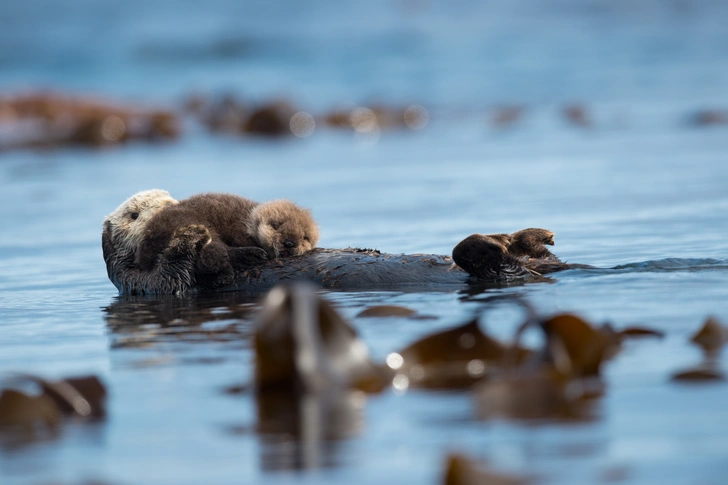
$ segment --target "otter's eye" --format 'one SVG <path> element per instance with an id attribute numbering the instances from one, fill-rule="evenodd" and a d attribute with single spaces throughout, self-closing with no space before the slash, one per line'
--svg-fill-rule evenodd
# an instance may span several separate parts
<path id="1" fill-rule="evenodd" d="M 134 220 L 138 219 L 139 215 L 139 213 L 135 212 L 131 214 L 131 218 Z"/>
<path id="2" fill-rule="evenodd" d="M 281 223 L 276 221 L 274 222 L 270 222 L 270 226 L 275 230 L 279 229 L 281 225 Z"/>

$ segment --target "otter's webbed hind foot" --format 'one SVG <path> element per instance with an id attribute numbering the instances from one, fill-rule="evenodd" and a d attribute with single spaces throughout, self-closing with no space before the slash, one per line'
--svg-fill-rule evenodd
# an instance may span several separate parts
<path id="1" fill-rule="evenodd" d="M 532 273 L 525 268 L 521 260 L 510 255 L 501 242 L 489 236 L 478 234 L 473 234 L 456 245 L 452 253 L 454 262 L 472 276 L 482 280 L 493 281 L 501 281 L 532 276 Z"/>
<path id="2" fill-rule="evenodd" d="M 261 265 L 268 261 L 269 257 L 267 253 L 264 249 L 257 247 L 252 246 L 248 247 L 228 247 L 228 255 L 230 263 L 234 269 L 244 270 Z"/>

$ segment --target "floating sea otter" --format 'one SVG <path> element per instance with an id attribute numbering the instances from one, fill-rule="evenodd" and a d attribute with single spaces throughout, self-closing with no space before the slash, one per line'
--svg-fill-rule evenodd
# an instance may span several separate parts
<path id="1" fill-rule="evenodd" d="M 318 238 L 318 232 L 310 231 L 305 249 L 289 255 L 282 251 L 274 254 L 286 257 L 257 262 L 250 258 L 219 280 L 217 272 L 207 276 L 203 271 L 205 249 L 213 238 L 209 229 L 198 223 L 177 226 L 165 236 L 166 246 L 158 247 L 151 265 L 139 266 L 135 250 L 141 242 L 140 234 L 151 228 L 152 212 L 170 211 L 180 204 L 163 191 L 145 191 L 130 198 L 105 220 L 102 241 L 108 275 L 121 294 L 179 294 L 206 290 L 227 291 L 265 291 L 283 280 L 309 280 L 323 287 L 352 288 L 400 288 L 404 286 L 461 286 L 467 282 L 480 281 L 502 282 L 532 278 L 544 274 L 580 266 L 563 263 L 543 246 L 553 244 L 553 233 L 543 229 L 526 229 L 513 234 L 471 235 L 454 248 L 453 256 L 385 254 L 375 250 L 313 248 Z M 261 211 L 259 219 L 250 211 L 258 235 L 276 228 L 266 226 L 265 221 L 274 221 L 274 217 Z M 137 217 L 132 224 L 127 221 L 135 212 Z M 280 242 L 286 239 L 265 236 Z M 227 243 L 220 237 L 223 247 Z"/>
<path id="2" fill-rule="evenodd" d="M 201 288 L 214 289 L 232 284 L 236 271 L 247 269 L 279 256 L 301 255 L 313 248 L 318 241 L 318 228 L 309 211 L 286 200 L 276 200 L 260 204 L 239 196 L 215 193 L 197 195 L 177 202 L 166 191 L 152 190 L 138 193 L 119 206 L 104 222 L 104 254 L 110 278 L 123 293 L 128 285 L 139 291 L 137 281 L 141 277 L 147 285 L 156 277 L 164 281 L 185 282 L 177 293 L 187 291 L 190 283 Z M 180 238 L 186 241 L 185 248 L 194 249 L 185 262 L 180 261 L 179 253 L 169 254 L 169 248 L 179 246 Z M 153 288 L 142 293 L 166 292 L 168 284 L 164 283 L 158 290 L 153 283 Z M 120 263 L 115 255 L 114 246 L 120 247 L 119 252 L 124 262 Z M 194 269 L 190 275 L 189 267 L 192 262 Z M 170 265 L 170 255 L 176 264 Z M 128 268 L 128 274 L 119 268 Z"/>

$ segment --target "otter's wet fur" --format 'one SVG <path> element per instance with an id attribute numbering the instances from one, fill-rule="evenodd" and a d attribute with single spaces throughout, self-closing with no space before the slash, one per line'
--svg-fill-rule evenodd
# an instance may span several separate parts
<path id="1" fill-rule="evenodd" d="M 207 242 L 209 235 L 198 228 L 185 227 L 174 233 L 171 241 L 161 254 L 159 264 L 146 271 L 141 271 L 135 262 L 137 249 L 149 220 L 156 214 L 166 208 L 179 203 L 166 191 L 155 189 L 138 192 L 120 205 L 104 220 L 102 232 L 102 249 L 108 276 L 120 293 L 132 295 L 151 294 L 182 294 L 196 287 L 194 271 L 198 250 Z"/>

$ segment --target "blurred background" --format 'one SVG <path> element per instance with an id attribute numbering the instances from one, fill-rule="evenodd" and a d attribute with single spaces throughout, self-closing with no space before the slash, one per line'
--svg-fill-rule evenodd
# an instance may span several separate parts
<path id="1" fill-rule="evenodd" d="M 725 385 L 685 388 L 668 382 L 670 372 L 699 358 L 686 339 L 709 314 L 728 322 L 725 290 L 728 220 L 728 1 L 489 0 L 481 1 L 376 0 L 354 3 L 329 1 L 79 1 L 32 0 L 0 4 L 0 371 L 23 370 L 50 376 L 97 372 L 111 389 L 109 419 L 91 430 L 70 428 L 58 440 L 0 448 L 0 483 L 82 483 L 97 479 L 111 483 L 372 482 L 377 480 L 439 483 L 443 454 L 456 448 L 513 473 L 536 475 L 546 483 L 719 484 L 727 474 L 728 426 Z M 135 192 L 151 188 L 167 189 L 178 199 L 204 191 L 228 191 L 260 201 L 286 197 L 312 210 L 321 228 L 321 247 L 370 247 L 389 252 L 450 254 L 453 245 L 471 233 L 512 232 L 525 227 L 545 227 L 557 233 L 554 252 L 567 261 L 621 269 L 610 272 L 567 272 L 548 284 L 492 289 L 474 297 L 457 291 L 367 292 L 326 294 L 357 327 L 377 359 L 429 332 L 450 327 L 486 309 L 508 310 L 510 296 L 525 298 L 541 312 L 574 311 L 596 322 L 651 324 L 667 333 L 665 340 L 631 347 L 606 374 L 610 390 L 598 421 L 572 426 L 550 423 L 534 427 L 474 419 L 467 393 L 389 393 L 357 404 L 355 415 L 335 438 L 303 443 L 297 435 L 260 433 L 255 399 L 248 393 L 232 398 L 221 389 L 250 380 L 250 325 L 257 298 L 126 301 L 107 279 L 99 244 L 102 219 Z M 362 307 L 379 303 L 406 305 L 435 319 L 367 321 L 355 318 Z M 167 327 L 179 319 L 201 326 L 231 325 L 232 334 L 215 341 Z M 490 320 L 487 327 L 506 339 L 513 327 Z"/>

